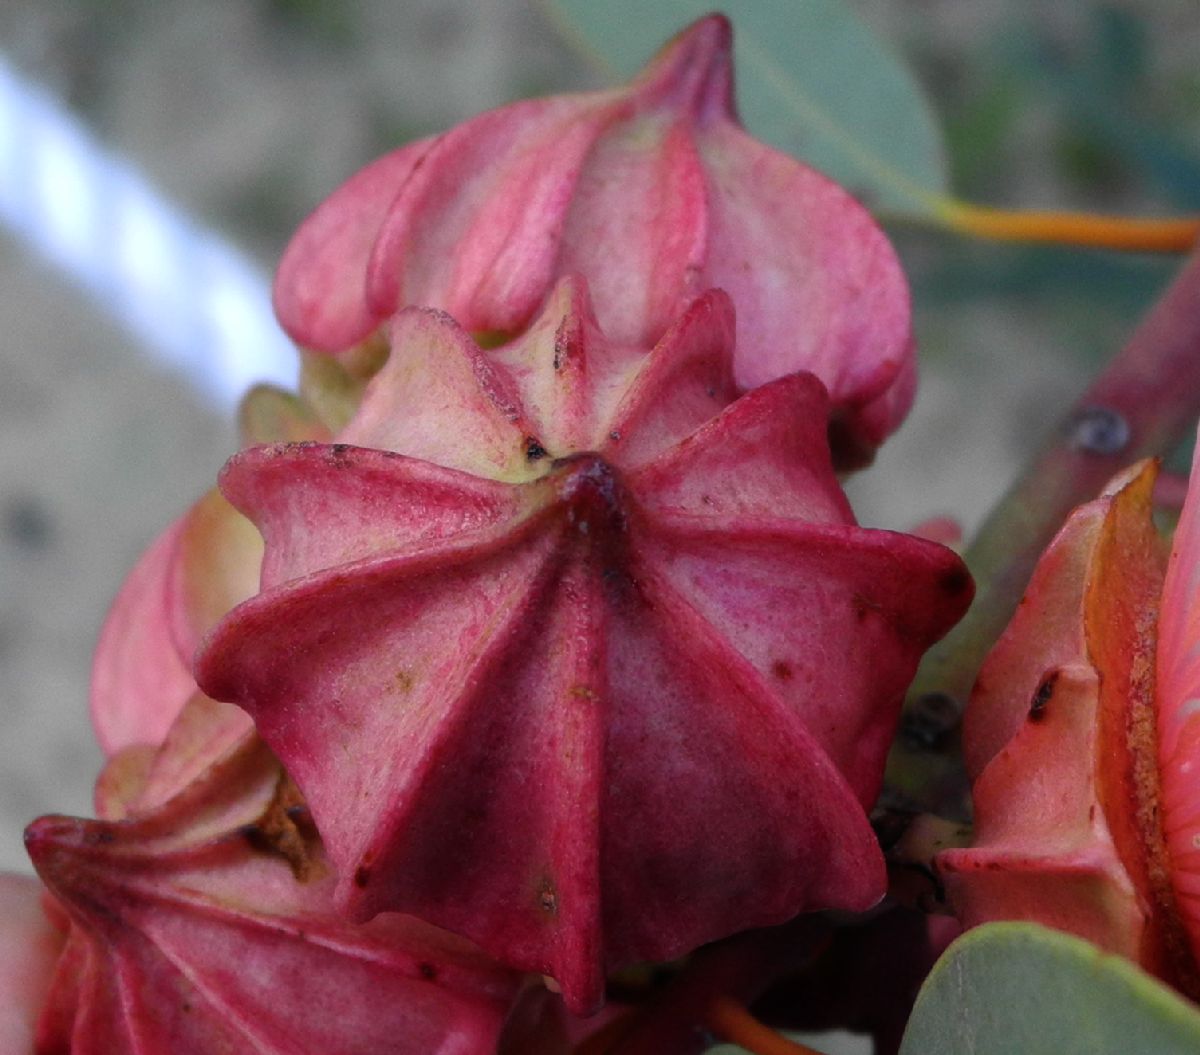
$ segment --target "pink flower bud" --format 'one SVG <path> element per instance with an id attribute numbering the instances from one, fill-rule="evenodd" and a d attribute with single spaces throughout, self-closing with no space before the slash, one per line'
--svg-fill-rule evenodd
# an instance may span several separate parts
<path id="1" fill-rule="evenodd" d="M 197 696 L 148 766 L 107 781 L 122 792 L 107 799 L 107 811 L 124 819 L 41 818 L 28 828 L 25 842 L 39 874 L 70 919 L 70 935 L 38 1026 L 38 1052 L 69 1051 L 75 1055 L 208 1055 L 247 1051 L 296 1055 L 386 1051 L 404 1055 L 451 1055 L 492 1050 L 519 981 L 462 940 L 411 918 L 387 913 L 364 925 L 350 924 L 331 912 L 332 874 L 292 787 L 239 711 Z M 128 765 L 120 755 L 109 766 Z"/>
<path id="2" fill-rule="evenodd" d="M 980 673 L 966 718 L 964 749 L 975 783 L 975 846 L 943 853 L 937 858 L 952 902 L 966 926 L 996 919 L 1029 919 L 1070 931 L 1136 961 L 1193 996 L 1200 995 L 1200 885 L 1196 883 L 1200 749 L 1193 716 L 1197 695 L 1197 573 L 1200 545 L 1195 476 L 1164 583 L 1165 550 L 1150 518 L 1154 469 L 1146 462 L 1114 480 L 1102 497 L 1077 509 L 1039 562 L 1021 607 Z"/>
<path id="3" fill-rule="evenodd" d="M 207 693 L 242 704 L 304 792 L 339 876 L 337 903 L 354 918 L 404 910 L 465 935 L 508 964 L 555 977 L 573 1011 L 596 1006 L 607 969 L 635 960 L 667 960 L 728 932 L 778 922 L 810 908 L 869 908 L 884 892 L 883 860 L 863 809 L 873 804 L 900 703 L 921 652 L 963 613 L 971 583 L 957 556 L 932 542 L 857 527 L 829 463 L 826 391 L 810 374 L 789 374 L 739 397 L 732 370 L 733 308 L 721 291 L 699 295 L 650 352 L 606 338 L 590 312 L 582 281 L 564 281 L 521 337 L 486 353 L 446 314 L 410 308 L 390 322 L 391 354 L 338 443 L 265 446 L 233 457 L 221 476 L 223 493 L 264 532 L 263 592 L 220 622 L 197 657 L 197 679 Z"/>
<path id="4" fill-rule="evenodd" d="M 828 390 L 845 461 L 862 461 L 898 426 L 911 404 L 915 380 L 907 287 L 892 248 L 864 208 L 824 176 L 747 135 L 734 114 L 729 22 L 715 14 L 699 21 L 671 41 L 633 82 L 623 89 L 521 102 L 490 112 L 439 136 L 403 147 L 356 173 L 306 220 L 285 253 L 275 285 L 275 307 L 284 326 L 300 345 L 333 352 L 357 343 L 407 305 L 444 308 L 469 331 L 515 335 L 531 323 L 558 278 L 577 272 L 588 281 L 599 323 L 614 342 L 652 347 L 695 296 L 711 286 L 725 289 L 738 308 L 734 381 L 743 390 L 803 369 L 817 374 Z"/>

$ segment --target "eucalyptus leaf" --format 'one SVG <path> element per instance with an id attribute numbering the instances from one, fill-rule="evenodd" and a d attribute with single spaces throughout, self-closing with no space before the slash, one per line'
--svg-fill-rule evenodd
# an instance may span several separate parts
<path id="1" fill-rule="evenodd" d="M 852 191 L 874 210 L 911 216 L 929 216 L 946 192 L 947 177 L 941 131 L 908 67 L 840 0 L 735 0 L 722 6 L 734 23 L 738 109 L 745 124 L 754 134 L 821 170 Z M 711 0 L 660 0 L 652 5 L 633 0 L 544 0 L 569 35 L 595 54 L 616 76 L 631 77 L 662 42 L 714 8 Z"/>
<path id="2" fill-rule="evenodd" d="M 1156 1055 L 1193 1055 L 1200 1050 L 1200 1010 L 1128 961 L 1106 953 L 1081 939 L 1033 924 L 1012 922 L 988 924 L 968 932 L 951 946 L 935 966 L 921 990 L 902 1043 L 901 1055 L 1128 1055 L 1133 1052 L 1152 1052 Z"/>

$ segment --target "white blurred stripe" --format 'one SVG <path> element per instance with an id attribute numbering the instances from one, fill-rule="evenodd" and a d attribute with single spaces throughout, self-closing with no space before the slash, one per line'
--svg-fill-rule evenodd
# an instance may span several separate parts
<path id="1" fill-rule="evenodd" d="M 273 318 L 266 278 L 232 246 L 161 199 L 131 167 L 102 148 L 80 122 L 42 91 L 24 82 L 0 57 L 0 221 L 82 285 L 137 336 L 144 345 L 222 407 L 231 407 L 251 384 L 265 380 L 293 388 L 297 372 L 296 352 Z"/>

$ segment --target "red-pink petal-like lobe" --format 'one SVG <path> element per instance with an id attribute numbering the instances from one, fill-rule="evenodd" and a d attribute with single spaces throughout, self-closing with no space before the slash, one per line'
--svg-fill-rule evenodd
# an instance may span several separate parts
<path id="1" fill-rule="evenodd" d="M 195 781 L 165 801 L 120 823 L 48 817 L 31 824 L 25 840 L 39 873 L 71 917 L 72 937 L 39 1029 L 39 1052 L 71 1051 L 75 1055 L 214 1055 L 251 1050 L 282 1055 L 389 1052 L 467 1054 L 492 1049 L 515 985 L 514 977 L 491 964 L 464 942 L 408 917 L 386 915 L 360 927 L 331 914 L 332 877 L 315 842 L 306 842 L 303 879 L 273 839 L 280 771 L 251 736 L 215 760 Z"/>
<path id="2" fill-rule="evenodd" d="M 40 882 L 30 877 L 0 873 L 0 1050 L 9 1055 L 33 1055 L 35 1027 L 50 988 L 53 972 L 65 940 L 65 934 L 54 927 L 41 906 L 46 893 Z"/>
<path id="3" fill-rule="evenodd" d="M 903 370 L 912 370 L 909 293 L 893 248 L 868 213 L 834 182 L 753 139 L 734 122 L 714 122 L 697 134 L 710 182 L 721 190 L 710 195 L 710 246 L 704 284 L 726 289 L 737 306 L 739 322 L 735 376 L 742 387 L 751 387 L 801 368 L 813 372 L 826 384 L 835 406 L 850 416 L 884 395 Z M 886 417 L 872 421 L 875 444 L 896 428 L 909 406 L 903 399 Z M 907 396 L 911 400 L 911 379 L 906 380 Z"/>
<path id="4" fill-rule="evenodd" d="M 274 308 L 283 327 L 300 345 L 329 350 L 339 350 L 360 343 L 379 323 L 366 301 L 363 276 L 380 227 L 394 198 L 428 151 L 431 140 L 420 140 L 381 157 L 354 175 L 312 213 L 289 243 L 281 260 L 274 284 Z"/>
<path id="5" fill-rule="evenodd" d="M 692 121 L 674 109 L 642 109 L 616 124 L 597 142 L 582 173 L 559 240 L 558 273 L 579 273 L 587 276 L 604 328 L 623 342 L 651 346 L 692 297 L 713 283 L 704 272 L 709 246 L 709 188 L 697 149 Z"/>
<path id="6" fill-rule="evenodd" d="M 439 311 L 407 308 L 391 323 L 389 359 L 368 387 L 359 413 L 338 436 L 345 443 L 397 451 L 451 468 L 499 479 L 521 478 L 527 471 L 526 447 L 531 430 L 518 411 L 516 394 L 504 373 L 449 316 Z"/>
<path id="7" fill-rule="evenodd" d="M 1195 455 L 1186 497 L 1174 538 L 1164 584 L 1158 631 L 1156 696 L 1159 769 L 1162 795 L 1162 821 L 1177 904 L 1190 938 L 1194 956 L 1200 961 L 1200 455 Z"/>
<path id="8" fill-rule="evenodd" d="M 938 856 L 938 867 L 957 915 L 967 928 L 998 919 L 1027 919 L 1074 933 L 1109 951 L 1139 961 L 1149 914 L 1121 861 L 1099 802 L 1097 766 L 1099 689 L 1097 675 L 1087 663 L 1073 663 L 1047 671 L 1039 709 L 992 759 L 974 785 L 975 844 L 971 849 L 947 851 Z"/>
<path id="9" fill-rule="evenodd" d="M 508 372 L 511 390 L 519 390 L 529 435 L 521 442 L 528 466 L 524 479 L 536 477 L 546 470 L 541 461 L 590 450 L 606 450 L 613 461 L 629 467 L 646 462 L 690 434 L 738 396 L 729 363 L 734 341 L 734 309 L 726 293 L 711 289 L 694 300 L 660 338 L 652 352 L 609 340 L 595 322 L 586 281 L 575 275 L 560 282 L 540 315 L 523 335 L 490 353 L 490 361 Z M 387 431 L 353 432 L 358 440 L 415 453 L 411 446 L 396 447 Z M 417 347 L 407 354 L 424 354 Z"/>
<path id="10" fill-rule="evenodd" d="M 100 634 L 92 667 L 90 707 L 93 726 L 101 748 L 110 756 L 129 746 L 159 743 L 195 687 L 191 672 L 175 647 L 167 605 L 167 587 L 180 537 L 187 522 L 187 513 L 167 528 L 143 555 L 125 581 L 112 606 Z"/>
<path id="11" fill-rule="evenodd" d="M 222 491 L 239 507 L 257 509 L 267 548 L 261 572 L 264 586 L 295 579 L 317 570 L 370 559 L 382 548 L 413 553 L 464 540 L 486 541 L 524 519 L 537 507 L 529 495 L 511 486 L 391 452 L 339 444 L 303 443 L 254 448 L 232 457 L 221 474 Z M 401 505 L 392 504 L 398 491 L 406 497 Z M 299 522 L 308 527 L 301 533 L 289 529 Z"/>
<path id="12" fill-rule="evenodd" d="M 603 699 L 609 724 L 602 840 L 605 941 L 615 961 L 672 959 L 716 935 L 785 921 L 802 905 L 860 910 L 876 901 L 885 882 L 876 844 L 859 802 L 808 726 L 808 714 L 789 706 L 683 593 L 638 562 L 632 576 L 638 583 L 611 605 L 607 644 L 608 690 Z"/>
<path id="13" fill-rule="evenodd" d="M 894 721 L 882 717 L 895 714 L 914 672 L 914 659 L 942 629 L 947 609 L 964 605 L 970 596 L 970 582 L 941 549 L 908 537 L 850 527 L 830 528 L 781 520 L 752 523 L 716 520 L 700 525 L 662 519 L 646 549 L 646 561 L 732 649 L 752 665 L 774 696 L 801 716 L 807 730 L 843 774 L 861 805 L 868 808 L 878 795 L 883 761 L 894 732 Z M 862 655 L 873 656 L 871 665 L 862 664 Z M 873 699 L 874 707 L 862 707 L 863 699 Z"/>
<path id="14" fill-rule="evenodd" d="M 689 305 L 672 327 L 668 328 L 612 410 L 611 418 L 597 430 L 594 449 L 605 450 L 614 462 L 629 469 L 644 464 L 687 438 L 738 397 L 730 366 L 730 352 L 734 347 L 734 308 L 727 294 L 716 289 L 707 291 Z M 824 392 L 817 398 L 824 404 Z"/>
<path id="15" fill-rule="evenodd" d="M 994 756 L 1023 728 L 1028 718 L 1031 692 L 1053 671 L 1087 655 L 1081 606 L 1095 549 L 1112 506 L 1106 499 L 1118 493 L 1143 470 L 1139 465 L 1111 481 L 1101 498 L 1076 508 L 1039 560 L 1017 612 L 986 659 L 979 674 L 964 719 L 963 753 L 968 773 L 975 781 Z"/>
<path id="16" fill-rule="evenodd" d="M 853 525 L 853 512 L 842 490 L 830 484 L 835 480 L 825 443 L 823 422 L 828 401 L 823 386 L 810 374 L 795 374 L 750 392 L 649 461 L 636 457 L 630 479 L 641 495 L 644 507 L 659 514 L 731 518 L 736 517 L 787 518 L 806 522 Z M 614 460 L 624 464 L 630 446 L 616 440 L 608 447 Z"/>
<path id="17" fill-rule="evenodd" d="M 911 404 L 915 375 L 908 290 L 896 256 L 879 227 L 849 194 L 817 172 L 749 137 L 738 123 L 733 107 L 730 24 L 717 15 L 701 19 L 670 42 L 639 77 L 622 90 L 520 102 L 482 115 L 420 147 L 420 161 L 392 154 L 394 193 L 377 225 L 369 265 L 361 263 L 367 218 L 378 217 L 386 166 L 378 162 L 345 185 L 303 225 L 283 260 L 275 298 L 286 329 L 303 345 L 336 352 L 409 305 L 446 309 L 469 331 L 514 335 L 526 329 L 560 278 L 577 273 L 588 281 L 600 325 L 617 344 L 647 347 L 655 343 L 696 295 L 708 287 L 725 288 L 737 306 L 739 334 L 733 375 L 743 389 L 802 369 L 816 373 L 830 390 L 841 461 L 860 465 L 900 422 Z M 342 266 L 335 266 L 329 234 L 343 214 L 349 232 Z M 321 303 L 320 282 L 329 284 L 328 306 Z"/>
<path id="18" fill-rule="evenodd" d="M 559 232 L 583 164 L 597 136 L 629 104 L 616 102 L 612 92 L 575 97 L 564 96 L 520 102 L 482 115 L 436 139 L 419 169 L 404 183 L 380 230 L 366 274 L 367 300 L 380 319 L 411 303 L 444 308 L 470 330 L 507 332 L 521 328 L 537 311 L 554 279 Z"/>
<path id="19" fill-rule="evenodd" d="M 101 631 L 93 663 L 90 704 L 93 723 L 100 745 L 110 757 L 129 746 L 159 744 L 196 687 L 190 669 L 191 656 L 204 634 L 227 610 L 256 592 L 263 549 L 262 540 L 251 524 L 214 489 L 171 525 L 143 555 L 122 586 Z"/>

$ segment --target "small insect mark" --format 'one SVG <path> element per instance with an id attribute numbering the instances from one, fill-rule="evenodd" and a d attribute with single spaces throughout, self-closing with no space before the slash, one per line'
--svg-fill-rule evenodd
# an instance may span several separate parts
<path id="1" fill-rule="evenodd" d="M 1059 675 L 1057 669 L 1045 677 L 1038 686 L 1031 700 L 1028 714 L 1029 720 L 1036 722 L 1044 720 L 1047 715 L 1047 708 L 1052 698 Z"/>

